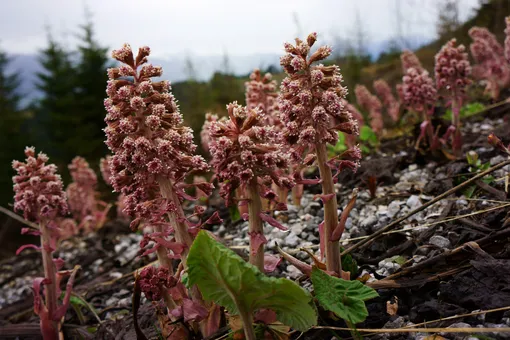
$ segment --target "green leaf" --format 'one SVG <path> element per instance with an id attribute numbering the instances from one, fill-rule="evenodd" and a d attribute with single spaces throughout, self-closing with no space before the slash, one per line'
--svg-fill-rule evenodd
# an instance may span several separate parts
<path id="1" fill-rule="evenodd" d="M 361 141 L 368 141 L 371 139 L 373 139 L 373 137 L 375 134 L 372 129 L 368 126 L 367 125 L 363 125 L 360 130 L 360 133 L 359 137 Z"/>
<path id="2" fill-rule="evenodd" d="M 242 218 L 241 217 L 240 213 L 236 205 L 232 205 L 228 207 L 229 211 L 229 212 L 232 222 L 235 222 Z"/>
<path id="3" fill-rule="evenodd" d="M 323 308 L 335 313 L 341 318 L 355 324 L 365 320 L 368 314 L 364 301 L 374 298 L 378 296 L 377 292 L 371 288 L 364 286 L 360 281 L 349 281 L 334 277 L 315 267 L 312 271 L 311 277 L 316 297 Z"/>
<path id="4" fill-rule="evenodd" d="M 224 307 L 232 314 L 247 313 L 252 313 L 259 309 L 267 308 L 275 311 L 280 322 L 300 331 L 305 331 L 317 323 L 317 313 L 311 295 L 295 283 L 287 279 L 267 277 L 254 266 L 246 262 L 231 250 L 209 236 L 206 231 L 200 231 L 192 245 L 187 259 L 189 285 L 196 284 L 206 300 L 212 300 Z"/>
<path id="5" fill-rule="evenodd" d="M 463 193 L 466 197 L 467 198 L 472 198 L 473 195 L 476 189 L 476 186 L 472 185 L 474 186 L 470 186 L 463 191 Z"/>
<path id="6" fill-rule="evenodd" d="M 484 176 L 486 177 L 482 178 L 482 181 L 487 184 L 492 184 L 490 183 L 494 182 L 495 178 L 492 176 Z"/>
<path id="7" fill-rule="evenodd" d="M 342 270 L 350 272 L 350 276 L 352 277 L 356 277 L 358 272 L 358 268 L 357 261 L 350 255 L 352 254 L 347 254 L 341 257 L 342 266 Z M 340 247 L 340 251 L 342 252 L 345 250 L 344 247 Z"/>

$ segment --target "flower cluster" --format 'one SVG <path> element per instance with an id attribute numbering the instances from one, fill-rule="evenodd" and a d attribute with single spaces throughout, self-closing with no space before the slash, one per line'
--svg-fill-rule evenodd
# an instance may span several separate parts
<path id="1" fill-rule="evenodd" d="M 58 215 L 62 216 L 68 214 L 68 205 L 66 199 L 66 195 L 63 190 L 63 184 L 60 175 L 56 174 L 57 168 L 54 164 L 45 165 L 49 158 L 45 154 L 40 153 L 36 156 L 34 147 L 27 147 L 25 150 L 26 162 L 13 161 L 12 165 L 17 174 L 13 177 L 15 197 L 14 211 L 22 211 L 25 219 L 34 222 L 39 222 L 43 220 L 54 220 Z"/>
<path id="2" fill-rule="evenodd" d="M 161 300 L 164 294 L 163 290 L 167 290 L 176 284 L 176 281 L 174 277 L 170 275 L 170 273 L 168 269 L 164 267 L 160 267 L 148 266 L 141 271 L 139 275 L 139 282 L 140 288 L 148 300 L 153 301 L 157 301 Z"/>
<path id="3" fill-rule="evenodd" d="M 191 170 L 204 170 L 208 168 L 207 164 L 201 156 L 192 155 L 196 149 L 191 128 L 182 126 L 183 120 L 174 97 L 170 92 L 170 85 L 168 81 L 153 82 L 150 78 L 162 76 L 162 69 L 146 63 L 151 50 L 147 47 L 140 48 L 136 60 L 129 45 L 125 44 L 121 49 L 113 51 L 112 56 L 124 65 L 108 70 L 109 81 L 107 87 L 108 98 L 104 101 L 107 113 L 105 120 L 108 126 L 105 130 L 107 138 L 106 144 L 114 154 L 110 162 L 111 180 L 114 190 L 126 194 L 126 206 L 124 211 L 130 215 L 138 217 L 131 223 L 134 228 L 142 219 L 154 224 L 163 224 L 166 212 L 176 210 L 172 203 L 161 197 L 158 182 L 159 178 L 170 179 L 173 184 L 180 182 Z"/>
<path id="4" fill-rule="evenodd" d="M 456 44 L 456 39 L 452 39 L 447 42 L 435 56 L 435 77 L 437 88 L 437 90 L 446 89 L 450 94 L 450 96 L 460 97 L 464 94 L 466 86 L 470 84 L 471 80 L 468 78 L 471 73 L 471 67 L 468 59 L 468 55 L 465 51 L 464 45 L 455 46 Z"/>
<path id="5" fill-rule="evenodd" d="M 359 106 L 369 112 L 370 120 L 370 125 L 373 131 L 378 134 L 382 132 L 384 125 L 381 110 L 382 112 L 382 105 L 379 99 L 375 96 L 363 85 L 356 85 L 355 89 L 355 93 L 357 101 Z"/>
<path id="6" fill-rule="evenodd" d="M 231 204 L 231 193 L 238 187 L 246 184 L 255 177 L 264 179 L 268 184 L 272 181 L 281 187 L 292 187 L 293 183 L 288 177 L 282 176 L 282 172 L 290 166 L 290 153 L 281 145 L 282 138 L 281 133 L 272 126 L 263 124 L 264 116 L 259 109 L 249 109 L 234 103 L 227 105 L 229 119 L 221 119 L 210 123 L 209 131 L 212 141 L 210 148 L 212 159 L 211 163 L 215 170 L 219 180 L 222 184 L 221 195 Z M 271 197 L 275 194 L 268 189 L 263 195 Z"/>
<path id="7" fill-rule="evenodd" d="M 508 63 L 510 63 L 510 16 L 505 18 L 506 27 L 504 31 L 506 36 L 504 44 L 505 45 L 504 48 L 505 57 Z"/>
<path id="8" fill-rule="evenodd" d="M 408 69 L 413 68 L 414 68 L 418 70 L 423 70 L 421 63 L 418 58 L 412 51 L 408 50 L 404 50 L 401 54 L 400 56 L 402 67 L 404 74 L 406 73 Z"/>
<path id="9" fill-rule="evenodd" d="M 349 112 L 353 118 L 357 121 L 358 125 L 358 126 L 362 126 L 364 123 L 364 119 L 362 114 L 358 111 L 356 107 L 343 98 L 342 100 L 342 104 L 347 112 Z M 346 145 L 350 148 L 355 146 L 356 144 L 356 136 L 354 135 L 346 135 Z"/>
<path id="10" fill-rule="evenodd" d="M 250 81 L 245 83 L 246 93 L 246 105 L 248 109 L 258 109 L 268 118 L 272 117 L 277 109 L 276 100 L 278 95 L 276 91 L 277 89 L 277 84 L 275 80 L 272 80 L 272 76 L 269 72 L 262 76 L 259 69 L 255 69 L 250 75 Z"/>
<path id="11" fill-rule="evenodd" d="M 25 150 L 26 162 L 13 161 L 12 165 L 17 174 L 13 177 L 15 196 L 14 211 L 23 211 L 25 219 L 39 224 L 37 229 L 23 228 L 22 233 L 41 236 L 41 247 L 31 244 L 20 247 L 16 253 L 28 248 L 34 248 L 41 251 L 44 273 L 44 277 L 35 278 L 33 282 L 34 306 L 34 311 L 40 318 L 41 333 L 45 339 L 58 339 L 61 319 L 63 319 L 69 304 L 73 283 L 78 267 L 71 271 L 59 271 L 65 263 L 62 259 L 54 259 L 53 254 L 57 245 L 58 238 L 62 236 L 61 227 L 66 227 L 66 223 L 58 223 L 68 212 L 68 208 L 61 178 L 56 172 L 57 168 L 54 164 L 45 165 L 49 158 L 43 153 L 36 155 L 34 147 L 27 147 Z M 60 306 L 58 300 L 61 292 L 60 285 L 61 279 L 70 274 L 66 287 L 63 302 Z M 45 286 L 43 290 L 44 299 L 41 298 L 41 286 Z"/>
<path id="12" fill-rule="evenodd" d="M 97 184 L 97 176 L 83 157 L 75 157 L 68 166 L 73 182 L 69 184 L 66 190 L 69 206 L 73 217 L 80 223 L 86 223 L 90 227 L 94 227 L 98 202 L 96 200 L 96 193 L 95 189 Z"/>
<path id="13" fill-rule="evenodd" d="M 500 90 L 510 83 L 510 67 L 505 61 L 504 50 L 503 46 L 498 42 L 495 36 L 485 28 L 481 27 L 474 27 L 469 30 L 469 34 L 473 41 L 470 45 L 471 53 L 477 64 L 473 66 L 473 76 L 478 79 L 487 81 L 486 91 L 490 93 L 493 99 L 498 99 Z"/>
<path id="14" fill-rule="evenodd" d="M 206 113 L 204 123 L 201 130 L 200 135 L 202 148 L 205 152 L 209 152 L 210 145 L 212 141 L 211 140 L 209 132 L 209 128 L 212 121 L 216 121 L 218 120 L 218 116 L 214 114 L 208 113 Z"/>
<path id="15" fill-rule="evenodd" d="M 428 72 L 422 69 L 413 68 L 409 68 L 403 78 L 403 86 L 402 91 L 405 105 L 416 112 L 427 114 L 431 114 L 437 99 L 437 91 L 434 85 L 433 81 L 430 77 Z"/>
<path id="16" fill-rule="evenodd" d="M 400 104 L 395 98 L 392 92 L 390 87 L 386 81 L 382 79 L 374 80 L 373 86 L 376 93 L 382 100 L 382 102 L 386 108 L 387 113 L 391 117 L 394 122 L 398 121 L 400 114 Z"/>
<path id="17" fill-rule="evenodd" d="M 315 42 L 317 37 L 316 33 L 311 33 L 305 41 L 296 38 L 296 45 L 285 43 L 286 54 L 280 59 L 280 63 L 287 75 L 281 85 L 281 93 L 279 99 L 279 107 L 287 141 L 291 145 L 311 146 L 317 144 L 336 144 L 338 137 L 337 131 L 341 131 L 350 134 L 359 134 L 359 129 L 357 123 L 342 105 L 341 99 L 345 98 L 347 91 L 345 87 L 341 86 L 343 79 L 336 65 L 325 66 L 321 64 L 315 65 L 311 64 L 326 59 L 331 53 L 331 46 L 320 46 L 312 55 L 308 57 L 311 48 Z"/>

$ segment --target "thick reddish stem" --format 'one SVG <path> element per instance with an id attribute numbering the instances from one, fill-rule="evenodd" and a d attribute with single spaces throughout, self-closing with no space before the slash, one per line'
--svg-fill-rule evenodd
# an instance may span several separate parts
<path id="1" fill-rule="evenodd" d="M 336 196 L 324 203 L 324 239 L 327 270 L 336 273 L 340 274 L 342 269 L 341 265 L 339 243 L 338 241 L 330 241 L 333 230 L 337 228 L 338 220 L 337 202 Z M 327 159 L 326 144 L 316 144 L 316 153 L 322 184 L 323 195 L 335 194 L 332 173 L 330 168 L 327 164 Z"/>
<path id="2" fill-rule="evenodd" d="M 57 281 L 56 272 L 56 268 L 53 259 L 51 245 L 51 238 L 50 231 L 46 225 L 47 221 L 42 221 L 40 225 L 41 237 L 41 250 L 45 277 L 49 282 L 46 283 L 44 289 L 45 304 L 48 311 L 49 320 L 44 320 L 44 322 L 49 322 L 49 325 L 41 325 L 45 332 L 45 339 L 51 333 L 54 339 L 58 339 L 59 321 L 53 320 L 52 319 L 57 309 L 57 289 L 56 285 Z M 43 323 L 43 319 L 41 317 L 41 323 Z"/>
<path id="3" fill-rule="evenodd" d="M 262 212 L 262 207 L 261 200 L 259 194 L 257 179 L 253 178 L 248 185 L 249 201 L 248 207 L 249 211 L 249 233 L 259 233 L 263 234 L 263 223 L 260 217 L 260 213 Z M 249 262 L 257 267 L 262 272 L 264 272 L 264 246 L 265 245 L 261 244 L 256 251 L 254 255 L 250 249 Z"/>
<path id="4" fill-rule="evenodd" d="M 186 266 L 187 255 L 193 241 L 184 222 L 183 221 L 185 216 L 179 199 L 173 187 L 173 184 L 170 180 L 161 178 L 159 181 L 160 188 L 162 196 L 168 200 L 174 203 L 176 208 L 176 212 L 172 212 L 168 213 L 169 222 L 174 228 L 176 241 L 185 245 L 186 249 L 181 253 L 181 260 L 184 266 Z"/>
<path id="5" fill-rule="evenodd" d="M 458 100 L 455 96 L 452 99 L 452 122 L 455 129 L 452 144 L 452 149 L 456 157 L 461 157 L 462 139 L 461 131 L 460 114 L 460 109 Z"/>

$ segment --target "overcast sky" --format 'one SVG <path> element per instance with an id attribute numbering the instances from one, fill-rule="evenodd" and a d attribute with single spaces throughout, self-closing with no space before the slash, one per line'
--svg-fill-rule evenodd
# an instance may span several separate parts
<path id="1" fill-rule="evenodd" d="M 226 52 L 230 55 L 247 55 L 259 53 L 281 53 L 283 41 L 291 41 L 300 29 L 302 36 L 316 30 L 322 38 L 331 41 L 334 36 L 347 37 L 353 34 L 357 10 L 362 21 L 362 27 L 370 43 L 395 38 L 398 29 L 396 12 L 399 5 L 403 20 L 400 28 L 404 35 L 430 39 L 435 36 L 435 26 L 438 13 L 437 4 L 439 0 L 220 0 L 43 0 L 2 0 L 0 15 L 0 47 L 10 53 L 34 53 L 46 45 L 46 27 L 50 27 L 54 37 L 73 47 L 75 40 L 72 32 L 76 32 L 79 24 L 84 22 L 85 5 L 91 10 L 98 38 L 102 44 L 111 48 L 119 47 L 123 42 L 129 42 L 134 48 L 144 44 L 150 46 L 154 56 L 163 57 L 178 54 L 203 55 L 220 55 Z M 461 20 L 467 18 L 479 0 L 459 0 Z"/>

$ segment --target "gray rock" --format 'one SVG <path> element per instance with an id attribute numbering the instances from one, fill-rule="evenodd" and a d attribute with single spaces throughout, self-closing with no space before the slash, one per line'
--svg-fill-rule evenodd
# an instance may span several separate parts
<path id="1" fill-rule="evenodd" d="M 293 265 L 288 265 L 286 268 L 286 273 L 290 279 L 296 279 L 302 276 L 303 275 L 302 272 Z"/>
<path id="2" fill-rule="evenodd" d="M 402 203 L 403 202 L 397 201 L 393 201 L 388 205 L 387 216 L 391 218 L 392 218 L 400 211 L 400 207 Z"/>
<path id="3" fill-rule="evenodd" d="M 292 232 L 297 235 L 301 234 L 305 228 L 305 224 L 303 223 L 296 223 L 290 227 L 291 232 Z"/>
<path id="4" fill-rule="evenodd" d="M 285 238 L 284 241 L 285 245 L 286 245 L 289 247 L 296 248 L 300 241 L 300 239 L 294 232 L 290 232 Z"/>
<path id="5" fill-rule="evenodd" d="M 352 218 L 350 217 L 349 216 L 346 220 L 345 225 L 345 229 L 350 230 L 352 228 L 353 224 Z"/>
<path id="6" fill-rule="evenodd" d="M 438 235 L 433 235 L 429 240 L 429 244 L 434 245 L 438 247 L 443 249 L 446 248 L 451 248 L 451 244 L 449 240 L 446 238 L 442 236 Z"/>
<path id="7" fill-rule="evenodd" d="M 490 159 L 490 165 L 493 166 L 498 164 L 506 160 L 506 157 L 502 156 L 503 155 L 499 155 Z"/>
<path id="8" fill-rule="evenodd" d="M 378 221 L 377 217 L 374 215 L 372 215 L 367 217 L 360 222 L 360 226 L 363 228 L 368 228 L 376 224 Z"/>
<path id="9" fill-rule="evenodd" d="M 422 204 L 418 195 L 413 195 L 409 197 L 406 203 L 407 206 L 412 210 L 413 210 L 421 206 Z"/>

